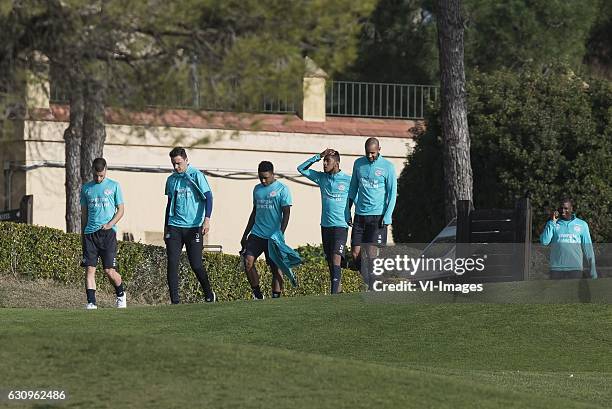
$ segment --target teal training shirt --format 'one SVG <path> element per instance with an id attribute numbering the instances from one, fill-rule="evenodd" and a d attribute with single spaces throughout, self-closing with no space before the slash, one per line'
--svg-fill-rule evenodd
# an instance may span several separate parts
<path id="1" fill-rule="evenodd" d="M 81 192 L 80 201 L 81 205 L 87 207 L 88 217 L 86 226 L 84 230 L 84 234 L 90 234 L 100 230 L 102 226 L 112 220 L 116 212 L 117 205 L 124 204 L 121 189 L 119 183 L 106 177 L 101 183 L 97 183 L 93 180 L 83 185 Z M 112 227 L 115 232 L 117 231 L 116 225 Z"/>
<path id="2" fill-rule="evenodd" d="M 559 219 L 554 223 L 551 219 L 547 222 L 544 230 L 539 239 L 543 245 L 551 245 L 550 264 L 550 269 L 556 271 L 562 271 L 583 270 L 583 255 L 589 260 L 590 266 L 590 273 L 592 278 L 597 278 L 594 253 L 588 225 L 584 220 L 577 218 L 574 214 L 570 220 Z"/>
<path id="3" fill-rule="evenodd" d="M 318 154 L 298 166 L 297 170 L 303 175 L 318 185 L 320 189 L 322 208 L 321 219 L 320 223 L 322 227 L 339 227 L 348 228 L 348 222 L 350 219 L 350 211 L 348 207 L 348 194 L 350 186 L 351 176 L 341 171 L 335 174 L 330 174 L 309 169 L 310 166 L 321 159 L 320 155 Z"/>
<path id="4" fill-rule="evenodd" d="M 168 225 L 184 228 L 198 227 L 203 225 L 205 215 L 206 199 L 203 194 L 211 190 L 205 175 L 200 171 L 189 164 L 186 171 L 182 173 L 173 172 L 167 179 L 165 189 L 165 193 L 170 199 L 170 210 L 168 220 Z"/>
<path id="5" fill-rule="evenodd" d="M 354 163 L 349 194 L 349 199 L 355 202 L 355 213 L 358 215 L 384 215 L 384 223 L 388 225 L 392 224 L 392 216 L 396 201 L 397 191 L 397 184 L 395 168 L 391 162 L 379 155 L 375 162 L 370 162 L 365 156 L 357 159 Z"/>
<path id="6" fill-rule="evenodd" d="M 262 238 L 268 239 L 276 232 L 281 230 L 282 214 L 282 207 L 288 206 L 292 206 L 292 198 L 289 188 L 284 184 L 277 180 L 268 186 L 261 184 L 256 185 L 253 191 L 253 203 L 256 210 L 255 221 L 251 233 L 252 234 Z"/>

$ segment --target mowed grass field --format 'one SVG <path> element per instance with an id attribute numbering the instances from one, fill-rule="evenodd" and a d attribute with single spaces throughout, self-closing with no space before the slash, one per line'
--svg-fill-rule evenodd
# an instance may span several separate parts
<path id="1" fill-rule="evenodd" d="M 0 309 L 0 389 L 65 390 L 69 398 L 60 407 L 73 408 L 531 408 L 612 408 L 612 306 L 603 304 L 415 304 L 380 302 L 360 294 L 229 303 L 136 307 L 121 310 L 106 308 L 91 312 L 80 309 Z M 4 407 L 54 407 L 42 402 L 24 404 L 1 402 Z"/>

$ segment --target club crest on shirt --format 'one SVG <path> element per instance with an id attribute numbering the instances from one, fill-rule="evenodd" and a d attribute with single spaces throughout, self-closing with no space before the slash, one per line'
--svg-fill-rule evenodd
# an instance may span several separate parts
<path id="1" fill-rule="evenodd" d="M 577 225 L 575 227 L 574 225 L 574 230 L 576 233 L 580 233 L 581 231 L 581 226 Z"/>
<path id="2" fill-rule="evenodd" d="M 375 175 L 378 176 L 382 176 L 383 174 L 383 170 L 381 169 L 376 169 L 375 171 Z"/>
<path id="3" fill-rule="evenodd" d="M 104 192 L 105 195 L 111 195 L 113 193 L 112 189 L 105 189 Z"/>
<path id="4" fill-rule="evenodd" d="M 271 197 L 275 197 L 277 195 L 277 191 L 271 191 L 269 195 Z"/>
<path id="5" fill-rule="evenodd" d="M 338 186 L 338 190 L 340 191 L 344 191 L 345 189 L 345 185 L 343 184 L 339 184 Z"/>

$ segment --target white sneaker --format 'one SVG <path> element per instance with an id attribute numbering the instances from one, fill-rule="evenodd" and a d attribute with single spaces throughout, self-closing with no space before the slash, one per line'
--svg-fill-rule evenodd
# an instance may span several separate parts
<path id="1" fill-rule="evenodd" d="M 97 305 L 92 303 L 88 303 L 87 305 L 86 303 L 85 309 L 89 310 L 93 310 L 97 309 Z"/>
<path id="2" fill-rule="evenodd" d="M 127 306 L 126 293 L 124 292 L 123 296 L 119 297 L 116 298 L 116 308 L 126 308 Z"/>

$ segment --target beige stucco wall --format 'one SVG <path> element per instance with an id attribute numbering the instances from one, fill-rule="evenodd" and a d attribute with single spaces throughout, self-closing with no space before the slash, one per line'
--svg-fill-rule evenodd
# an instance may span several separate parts
<path id="1" fill-rule="evenodd" d="M 135 240 L 160 245 L 166 199 L 164 195 L 164 183 L 171 170 L 168 153 L 173 145 L 187 146 L 190 162 L 198 168 L 225 175 L 234 172 L 255 172 L 259 161 L 269 160 L 274 163 L 276 172 L 295 177 L 299 176 L 296 170 L 297 165 L 316 153 L 330 146 L 342 153 L 341 168 L 350 174 L 354 160 L 362 154 L 366 137 L 358 136 L 246 131 L 226 131 L 184 128 L 142 127 L 107 125 L 107 142 L 104 155 L 110 166 L 142 166 L 167 169 L 168 173 L 150 173 L 109 170 L 107 175 L 121 184 L 125 199 L 126 213 L 118 226 L 120 239 L 125 231 L 133 233 Z M 258 179 L 235 180 L 208 176 L 214 197 L 214 210 L 211 229 L 208 239 L 208 244 L 222 244 L 224 252 L 233 253 L 239 251 L 239 242 L 252 207 L 251 192 Z M 34 223 L 64 229 L 65 225 L 64 168 L 40 168 L 26 172 L 27 194 L 34 194 Z M 288 243 L 293 246 L 320 242 L 320 197 L 318 188 L 283 180 L 290 187 L 294 202 L 290 222 L 286 235 Z M 62 122 L 27 121 L 24 132 L 27 165 L 48 161 L 64 163 L 63 132 L 67 124 Z M 382 137 L 381 141 L 382 153 L 395 164 L 398 175 L 402 168 L 407 152 L 412 146 L 412 140 L 394 137 Z M 316 164 L 313 168 L 321 171 L 321 164 Z"/>

